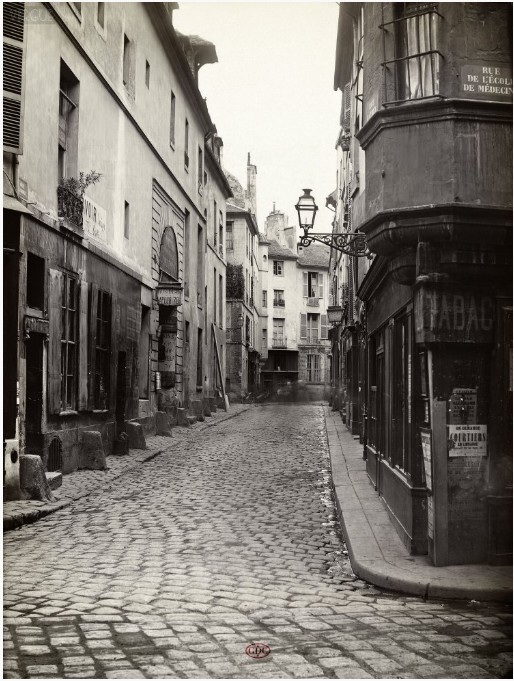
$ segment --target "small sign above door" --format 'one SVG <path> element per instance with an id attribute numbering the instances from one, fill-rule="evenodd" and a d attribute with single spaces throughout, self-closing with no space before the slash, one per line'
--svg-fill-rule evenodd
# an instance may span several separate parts
<path id="1" fill-rule="evenodd" d="M 157 289 L 157 300 L 159 305 L 170 306 L 180 306 L 183 301 L 183 291 L 182 287 L 159 285 Z"/>

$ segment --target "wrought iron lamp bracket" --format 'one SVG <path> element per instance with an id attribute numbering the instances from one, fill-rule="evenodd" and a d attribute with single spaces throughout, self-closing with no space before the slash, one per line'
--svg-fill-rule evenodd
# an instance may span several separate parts
<path id="1" fill-rule="evenodd" d="M 368 250 L 364 234 L 360 233 L 329 233 L 325 234 L 319 233 L 305 233 L 300 239 L 300 245 L 304 247 L 310 246 L 313 241 L 319 242 L 329 246 L 334 249 L 354 257 L 371 257 L 370 251 Z"/>

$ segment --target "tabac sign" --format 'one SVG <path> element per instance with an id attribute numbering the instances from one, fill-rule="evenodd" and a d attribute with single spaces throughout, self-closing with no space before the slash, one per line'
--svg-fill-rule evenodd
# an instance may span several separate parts
<path id="1" fill-rule="evenodd" d="M 183 289 L 180 285 L 166 284 L 160 284 L 157 288 L 157 301 L 159 305 L 168 306 L 180 306 L 183 301 Z"/>
<path id="2" fill-rule="evenodd" d="M 416 293 L 415 317 L 417 342 L 466 342 L 477 343 L 492 342 L 493 338 L 494 312 L 494 300 L 491 296 L 468 293 L 456 293 L 449 290 L 445 291 L 428 289 L 422 287 Z"/>

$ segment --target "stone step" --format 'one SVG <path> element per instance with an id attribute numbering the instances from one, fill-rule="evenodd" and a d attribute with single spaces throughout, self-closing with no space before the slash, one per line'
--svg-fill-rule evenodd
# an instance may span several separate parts
<path id="1" fill-rule="evenodd" d="M 49 486 L 51 490 L 55 490 L 62 486 L 62 472 L 58 471 L 53 472 L 46 472 L 45 475 Z"/>

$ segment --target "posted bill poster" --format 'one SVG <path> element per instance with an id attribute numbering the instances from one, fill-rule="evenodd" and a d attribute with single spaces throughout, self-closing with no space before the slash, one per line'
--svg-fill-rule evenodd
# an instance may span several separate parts
<path id="1" fill-rule="evenodd" d="M 448 433 L 448 457 L 484 456 L 487 456 L 487 424 L 464 424 L 458 425 L 447 425 Z"/>

